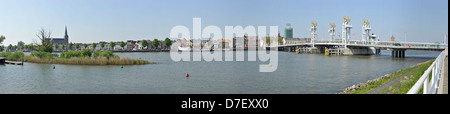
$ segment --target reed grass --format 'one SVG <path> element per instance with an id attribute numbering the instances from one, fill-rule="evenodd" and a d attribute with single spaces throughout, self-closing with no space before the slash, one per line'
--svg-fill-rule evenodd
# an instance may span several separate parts
<path id="1" fill-rule="evenodd" d="M 78 65 L 135 65 L 152 64 L 156 64 L 155 62 L 151 62 L 144 60 L 134 60 L 129 58 L 125 58 L 121 59 L 116 57 L 112 58 L 102 57 L 93 58 L 89 57 L 82 57 L 62 58 L 41 58 L 34 56 L 26 56 L 25 58 L 25 62 L 37 63 L 48 64 L 59 64 Z"/>

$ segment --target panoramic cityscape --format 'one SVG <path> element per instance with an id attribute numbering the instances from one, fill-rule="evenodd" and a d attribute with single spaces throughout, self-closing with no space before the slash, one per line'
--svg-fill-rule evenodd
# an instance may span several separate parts
<path id="1" fill-rule="evenodd" d="M 259 1 L 238 1 L 241 5 L 231 4 L 227 1 L 206 1 L 198 0 L 188 1 L 106 1 L 105 5 L 101 1 L 67 1 L 45 0 L 45 6 L 58 6 L 62 4 L 76 4 L 82 7 L 68 7 L 42 8 L 31 6 L 37 1 L 26 0 L 18 2 L 8 0 L 4 2 L 12 13 L 0 12 L 5 18 L 0 19 L 0 94 L 222 94 L 442 94 L 447 94 L 448 12 L 448 0 L 438 0 L 432 3 L 415 0 L 381 1 L 370 3 L 362 1 L 346 0 L 353 7 L 338 7 L 336 13 L 327 13 L 334 8 L 325 8 L 318 11 L 309 11 L 310 6 L 304 6 L 299 4 L 311 4 L 311 1 L 283 1 L 278 2 L 267 0 Z M 177 2 L 194 5 L 184 8 L 161 9 L 165 6 L 181 7 L 169 2 Z M 321 2 L 323 7 L 345 4 L 325 0 Z M 271 6 L 284 6 L 285 10 L 260 8 L 255 6 Z M 24 19 L 41 14 L 37 19 L 28 21 Z M 12 8 L 19 5 L 28 6 L 24 9 Z M 380 8 L 376 5 L 389 4 Z M 47 15 L 41 12 L 52 12 Z"/>

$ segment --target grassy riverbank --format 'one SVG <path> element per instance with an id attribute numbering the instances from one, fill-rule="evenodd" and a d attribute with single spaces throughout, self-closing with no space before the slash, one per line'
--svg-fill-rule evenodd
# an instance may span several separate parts
<path id="1" fill-rule="evenodd" d="M 80 65 L 136 65 L 151 64 L 155 64 L 157 63 L 147 61 L 145 60 L 137 60 L 129 58 L 121 58 L 118 56 L 109 51 L 95 51 L 84 50 L 80 51 L 76 51 L 62 52 L 58 58 L 58 55 L 45 52 L 32 52 L 30 56 L 24 56 L 23 60 L 26 62 L 45 64 L 59 64 Z M 13 52 L 15 53 L 7 52 L 1 52 L 0 56 L 4 57 L 3 56 L 7 57 L 7 60 L 14 61 L 22 61 L 23 52 Z"/>
<path id="2" fill-rule="evenodd" d="M 374 80 L 370 80 L 365 83 L 357 84 L 359 85 L 363 85 L 365 86 L 356 87 L 356 89 L 351 88 L 351 90 L 347 92 L 343 92 L 341 93 L 348 94 L 400 94 L 404 94 L 408 92 L 411 87 L 415 84 L 420 77 L 425 71 L 434 61 L 435 60 L 431 60 L 426 62 L 418 64 L 409 68 L 406 68 L 392 73 Z"/>

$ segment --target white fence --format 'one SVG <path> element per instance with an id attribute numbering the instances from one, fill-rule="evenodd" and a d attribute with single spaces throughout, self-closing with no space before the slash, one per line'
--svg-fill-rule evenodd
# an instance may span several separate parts
<path id="1" fill-rule="evenodd" d="M 438 87 L 440 78 L 441 78 L 441 75 L 443 67 L 442 66 L 444 62 L 445 56 L 445 52 L 447 51 L 442 51 L 440 54 L 432 64 L 424 73 L 411 89 L 409 90 L 407 94 L 417 94 L 422 86 L 423 84 L 423 94 L 437 94 Z M 431 80 L 429 80 L 430 72 L 431 74 Z"/>

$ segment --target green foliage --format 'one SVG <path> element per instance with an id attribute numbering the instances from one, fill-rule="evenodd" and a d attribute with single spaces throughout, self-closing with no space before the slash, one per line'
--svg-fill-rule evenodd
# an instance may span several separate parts
<path id="1" fill-rule="evenodd" d="M 105 42 L 100 42 L 100 47 L 103 48 L 105 47 Z"/>
<path id="2" fill-rule="evenodd" d="M 75 44 L 75 48 L 78 49 L 80 48 L 80 45 L 79 44 Z"/>
<path id="3" fill-rule="evenodd" d="M 124 48 L 125 44 L 126 45 L 123 41 L 121 42 L 120 42 L 119 46 L 120 44 L 120 47 Z"/>
<path id="4" fill-rule="evenodd" d="M 163 43 L 164 43 L 165 46 L 170 47 L 172 45 L 172 41 L 168 38 L 166 38 Z"/>
<path id="5" fill-rule="evenodd" d="M 95 51 L 92 53 L 92 57 L 96 58 L 101 57 L 105 57 L 109 59 L 110 57 L 114 57 L 117 56 L 112 53 L 114 52 L 108 51 Z"/>
<path id="6" fill-rule="evenodd" d="M 0 38 L 0 43 L 1 45 L 6 38 L 5 36 L 1 35 Z"/>
<path id="7" fill-rule="evenodd" d="M 23 58 L 21 57 L 25 54 L 21 51 L 17 51 L 7 56 L 7 60 L 18 61 L 19 61 Z"/>
<path id="8" fill-rule="evenodd" d="M 65 48 L 65 45 L 62 44 L 60 45 L 62 50 L 63 49 Z"/>
<path id="9" fill-rule="evenodd" d="M 97 47 L 97 43 L 92 43 L 93 49 L 95 49 Z"/>
<path id="10" fill-rule="evenodd" d="M 8 46 L 8 51 L 11 51 L 13 47 L 11 44 Z"/>
<path id="11" fill-rule="evenodd" d="M 72 48 L 72 44 L 68 44 L 68 49 L 71 50 Z"/>
<path id="12" fill-rule="evenodd" d="M 0 55 L 0 57 L 7 57 L 13 53 L 9 52 L 1 52 Z"/>
<path id="13" fill-rule="evenodd" d="M 145 47 L 149 46 L 148 45 L 148 44 L 147 40 L 143 40 L 142 42 L 142 46 Z"/>
<path id="14" fill-rule="evenodd" d="M 61 58 L 65 58 L 78 57 L 83 57 L 83 53 L 82 55 L 81 51 L 69 51 L 65 52 L 62 52 L 60 55 Z"/>
<path id="15" fill-rule="evenodd" d="M 159 44 L 160 44 L 158 39 L 154 39 L 152 42 L 152 45 L 157 48 L 158 48 Z"/>
<path id="16" fill-rule="evenodd" d="M 271 45 L 270 44 L 271 40 L 270 42 L 270 37 L 266 37 L 265 41 L 267 45 Z"/>
<path id="17" fill-rule="evenodd" d="M 387 88 L 377 93 L 386 94 L 390 93 L 393 94 L 404 94 L 408 92 L 411 87 L 415 84 L 422 75 L 433 62 L 433 61 L 426 62 L 428 63 L 418 65 L 408 68 L 402 69 L 402 70 L 391 73 L 392 76 L 388 78 L 382 79 L 378 81 L 373 83 L 369 83 L 367 87 L 363 88 L 360 88 L 353 92 L 347 94 L 363 94 L 374 89 L 379 87 L 384 84 L 396 78 L 400 78 L 400 82 L 396 84 L 390 86 L 390 88 Z"/>
<path id="18" fill-rule="evenodd" d="M 51 58 L 58 55 L 54 54 L 52 54 L 48 52 L 41 52 L 33 51 L 33 53 L 32 51 L 30 55 L 33 56 L 41 58 Z"/>
<path id="19" fill-rule="evenodd" d="M 49 53 L 53 52 L 53 48 L 52 45 L 48 45 L 44 46 L 46 45 L 43 45 L 39 46 L 39 47 L 38 51 L 43 52 L 49 52 Z"/>
<path id="20" fill-rule="evenodd" d="M 110 51 L 91 51 L 88 49 L 84 49 L 81 51 L 74 51 L 62 52 L 60 55 L 61 58 L 65 58 L 80 57 L 95 57 L 93 58 L 102 57 L 106 57 L 108 58 L 116 56 L 116 55 L 112 54 L 114 53 Z"/>
<path id="21" fill-rule="evenodd" d="M 93 52 L 88 49 L 83 49 L 81 52 L 81 54 L 85 57 L 91 57 L 92 53 Z"/>
<path id="22" fill-rule="evenodd" d="M 113 42 L 112 43 L 111 41 L 109 46 L 112 48 L 113 48 L 117 45 Z"/>
<path id="23" fill-rule="evenodd" d="M 88 46 L 85 42 L 83 45 L 83 46 L 85 50 Z"/>
<path id="24" fill-rule="evenodd" d="M 55 49 L 58 49 L 59 47 L 59 45 L 58 44 L 54 44 Z"/>

